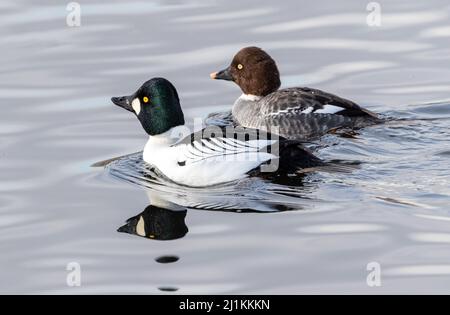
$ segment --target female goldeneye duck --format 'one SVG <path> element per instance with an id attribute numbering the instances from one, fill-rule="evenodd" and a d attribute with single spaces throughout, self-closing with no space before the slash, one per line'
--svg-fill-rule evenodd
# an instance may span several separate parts
<path id="1" fill-rule="evenodd" d="M 234 57 L 229 67 L 219 72 L 211 73 L 211 78 L 233 81 L 240 87 L 244 94 L 236 100 L 231 111 L 236 123 L 245 127 L 268 130 L 275 125 L 279 130 L 279 134 L 290 139 L 296 139 L 307 140 L 319 137 L 331 131 L 344 127 L 359 128 L 379 121 L 377 115 L 363 108 L 351 101 L 320 90 L 304 87 L 296 87 L 279 89 L 281 84 L 279 72 L 275 61 L 262 49 L 255 47 L 247 47 L 240 50 Z"/>
<path id="2" fill-rule="evenodd" d="M 143 159 L 169 179 L 179 184 L 196 187 L 207 186 L 236 180 L 250 176 L 259 175 L 263 176 L 296 174 L 307 168 L 324 165 L 324 163 L 302 147 L 299 141 L 287 140 L 278 136 L 252 129 L 210 126 L 200 131 L 191 134 L 186 126 L 176 89 L 168 80 L 161 78 L 153 78 L 142 85 L 136 92 L 129 96 L 115 97 L 111 99 L 113 103 L 135 114 L 149 137 L 143 153 Z"/>

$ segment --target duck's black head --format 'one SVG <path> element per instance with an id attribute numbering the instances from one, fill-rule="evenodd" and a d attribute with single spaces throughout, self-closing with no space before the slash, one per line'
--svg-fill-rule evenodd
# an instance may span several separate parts
<path id="1" fill-rule="evenodd" d="M 265 96 L 277 90 L 281 85 L 279 72 L 275 61 L 264 51 L 257 47 L 247 47 L 240 50 L 234 57 L 229 67 L 221 71 L 213 73 L 210 75 L 212 79 L 221 79 L 235 82 L 245 94 L 248 94 L 260 96 Z"/>
<path id="2" fill-rule="evenodd" d="M 184 125 L 184 116 L 180 104 L 178 95 L 174 86 L 167 80 L 163 78 L 154 78 L 144 83 L 134 94 L 128 96 L 116 97 L 111 98 L 113 103 L 127 110 L 136 114 L 144 129 L 150 135 L 156 135 L 161 134 L 177 126 Z"/>

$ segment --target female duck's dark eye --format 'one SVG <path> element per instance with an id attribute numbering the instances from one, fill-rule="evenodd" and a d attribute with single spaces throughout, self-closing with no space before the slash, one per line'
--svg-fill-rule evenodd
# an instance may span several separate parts
<path id="1" fill-rule="evenodd" d="M 149 98 L 146 96 L 143 97 L 143 102 L 146 103 L 148 103 L 149 102 Z"/>
<path id="2" fill-rule="evenodd" d="M 238 64 L 237 67 L 238 70 L 242 70 L 243 69 L 243 65 L 242 64 Z"/>

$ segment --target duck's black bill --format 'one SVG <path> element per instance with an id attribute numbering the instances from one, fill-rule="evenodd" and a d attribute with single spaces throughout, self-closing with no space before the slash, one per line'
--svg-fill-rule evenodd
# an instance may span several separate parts
<path id="1" fill-rule="evenodd" d="M 226 69 L 213 73 L 211 73 L 210 77 L 213 79 L 222 80 L 233 81 L 233 78 L 230 71 L 230 68 L 226 68 Z"/>
<path id="2" fill-rule="evenodd" d="M 121 233 L 136 234 L 136 227 L 138 223 L 139 219 L 139 216 L 131 218 L 126 222 L 128 223 L 118 228 L 117 231 Z"/>
<path id="3" fill-rule="evenodd" d="M 130 96 L 122 96 L 120 97 L 112 97 L 111 100 L 114 104 L 123 108 L 131 112 L 134 112 L 131 104 L 132 100 L 132 97 Z"/>

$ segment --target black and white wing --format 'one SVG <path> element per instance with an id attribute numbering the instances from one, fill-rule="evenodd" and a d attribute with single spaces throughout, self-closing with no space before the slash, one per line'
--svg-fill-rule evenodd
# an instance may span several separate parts
<path id="1" fill-rule="evenodd" d="M 290 139 L 309 140 L 327 133 L 332 130 L 345 127 L 358 128 L 379 121 L 376 114 L 362 108 L 353 102 L 325 92 L 316 89 L 306 88 L 286 88 L 268 95 L 262 100 L 261 109 L 261 128 L 267 128 L 275 126 L 279 128 L 278 133 Z"/>
<path id="2" fill-rule="evenodd" d="M 230 126 L 223 128 L 216 126 L 211 126 L 199 132 L 193 134 L 187 137 L 173 145 L 169 150 L 175 155 L 170 158 L 176 162 L 176 167 L 170 165 L 163 170 L 164 174 L 175 182 L 182 183 L 189 186 L 208 186 L 220 183 L 229 182 L 247 177 L 250 171 L 277 157 L 277 156 L 264 149 L 271 145 L 275 144 L 277 140 L 269 139 L 262 137 L 255 138 L 253 133 L 232 131 L 237 129 Z"/>
<path id="3" fill-rule="evenodd" d="M 351 101 L 329 93 L 316 89 L 304 87 L 296 87 L 283 89 L 270 94 L 265 97 L 261 106 L 261 114 L 267 116 L 308 114 L 334 114 L 349 117 L 368 117 L 377 118 L 377 115 L 363 108 Z"/>
<path id="4" fill-rule="evenodd" d="M 178 160 L 178 164 L 181 166 L 207 161 L 205 160 L 226 161 L 235 160 L 237 165 L 241 164 L 247 165 L 250 159 L 253 164 L 258 165 L 274 156 L 267 152 L 267 147 L 273 145 L 279 140 L 278 136 L 258 130 L 231 126 L 224 127 L 216 126 L 210 126 L 200 131 L 194 133 L 183 139 L 175 144 L 176 146 L 185 145 L 180 152 Z M 244 159 L 246 154 L 247 160 Z"/>
<path id="5" fill-rule="evenodd" d="M 184 143 L 186 147 L 182 152 L 178 164 L 181 166 L 190 166 L 207 161 L 214 161 L 212 166 L 215 170 L 224 167 L 224 172 L 229 173 L 238 169 L 242 172 L 258 175 L 261 170 L 281 174 L 293 174 L 302 169 L 325 165 L 322 161 L 313 155 L 310 151 L 303 147 L 301 142 L 297 140 L 288 140 L 275 134 L 272 134 L 261 130 L 239 127 L 230 129 L 230 127 L 220 128 L 213 129 L 209 127 L 182 140 L 180 143 Z M 270 161 L 275 162 L 275 168 L 259 168 Z M 226 167 L 226 161 L 234 161 Z"/>

